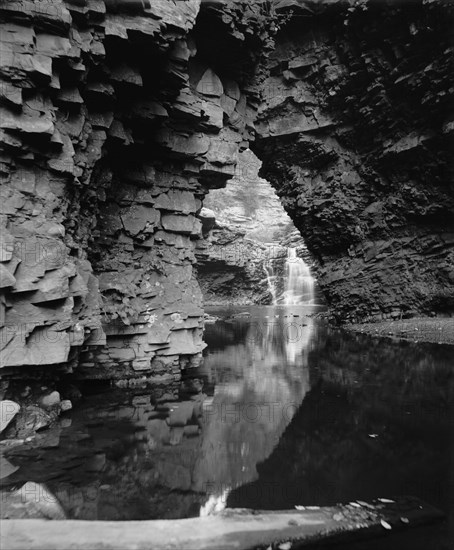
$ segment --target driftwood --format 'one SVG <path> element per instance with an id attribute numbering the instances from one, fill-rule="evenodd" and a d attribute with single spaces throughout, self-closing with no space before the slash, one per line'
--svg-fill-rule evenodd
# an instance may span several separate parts
<path id="1" fill-rule="evenodd" d="M 385 499 L 366 503 L 361 501 L 332 507 L 317 508 L 311 507 L 286 511 L 256 511 L 240 509 L 226 510 L 220 514 L 199 518 L 177 520 L 121 521 L 116 522 L 68 520 L 55 521 L 36 519 L 2 520 L 0 548 L 4 550 L 133 550 L 205 550 L 273 548 L 282 550 L 301 548 L 317 541 L 339 540 L 359 535 L 363 537 L 382 535 L 386 536 L 396 531 L 442 519 L 444 515 L 433 507 L 413 498 L 403 498 L 390 502 Z"/>

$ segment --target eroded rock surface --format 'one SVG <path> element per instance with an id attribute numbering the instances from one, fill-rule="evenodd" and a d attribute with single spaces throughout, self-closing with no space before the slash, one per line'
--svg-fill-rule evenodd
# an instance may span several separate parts
<path id="1" fill-rule="evenodd" d="M 280 35 L 268 65 L 270 74 L 263 88 L 264 98 L 257 124 L 258 139 L 251 146 L 264 163 L 261 174 L 271 182 L 318 263 L 318 280 L 335 318 L 357 320 L 389 318 L 419 314 L 452 314 L 454 310 L 454 207 L 452 180 L 452 49 L 451 32 L 453 18 L 452 3 L 425 1 L 412 3 L 396 2 L 319 3 L 290 1 L 282 3 L 295 8 L 310 7 L 315 13 L 303 23 L 295 16 Z"/>
<path id="2" fill-rule="evenodd" d="M 261 7 L 244 10 L 239 1 L 224 7 L 222 13 L 209 5 L 199 32 L 193 30 L 200 7 L 200 0 L 179 2 L 153 1 L 147 9 L 123 2 L 61 0 L 50 2 L 10 2 L 0 5 L 2 27 L 1 96 L 2 251 L 1 255 L 2 367 L 64 366 L 69 372 L 77 364 L 80 376 L 109 378 L 152 377 L 163 380 L 178 378 L 181 364 L 193 363 L 203 349 L 201 292 L 193 274 L 194 242 L 201 237 L 202 222 L 196 217 L 208 188 L 223 185 L 234 172 L 239 150 L 252 134 L 258 95 L 253 86 L 257 78 L 253 69 L 268 36 Z M 219 45 L 224 41 L 243 56 L 233 67 L 214 66 L 207 57 L 203 28 L 213 21 L 219 26 Z"/>
<path id="3" fill-rule="evenodd" d="M 351 320 L 432 312 L 450 314 L 454 308 L 453 234 L 453 195 L 448 172 L 453 123 L 447 115 L 452 87 L 451 5 L 423 0 L 408 8 L 403 4 L 362 2 L 354 6 L 340 1 L 216 2 L 154 0 L 135 12 L 139 3 L 93 0 L 53 0 L 49 2 L 14 1 L 1 3 L 2 49 L 0 72 L 1 206 L 0 306 L 2 369 L 63 367 L 83 377 L 178 379 L 181 367 L 196 363 L 203 348 L 202 296 L 194 272 L 194 243 L 200 238 L 203 224 L 197 216 L 208 189 L 223 186 L 234 173 L 239 153 L 258 135 L 254 149 L 264 162 L 263 174 L 275 186 L 285 206 L 318 262 L 318 279 L 336 318 Z M 269 61 L 276 25 L 275 8 L 285 23 Z"/>

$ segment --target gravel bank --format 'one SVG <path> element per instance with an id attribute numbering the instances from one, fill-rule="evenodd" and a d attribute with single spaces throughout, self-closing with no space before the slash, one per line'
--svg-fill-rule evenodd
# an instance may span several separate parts
<path id="1" fill-rule="evenodd" d="M 391 321 L 384 321 L 375 323 L 355 324 L 345 325 L 344 328 L 357 332 L 366 333 L 371 335 L 397 338 L 414 342 L 425 342 L 454 345 L 454 318 L 423 318 L 415 318 Z"/>

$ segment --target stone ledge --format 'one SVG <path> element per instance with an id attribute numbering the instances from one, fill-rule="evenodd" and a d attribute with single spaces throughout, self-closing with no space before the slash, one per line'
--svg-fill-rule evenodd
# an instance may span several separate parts
<path id="1" fill-rule="evenodd" d="M 423 503 L 417 499 L 406 498 L 395 501 L 340 505 L 333 507 L 269 512 L 238 509 L 230 509 L 216 515 L 178 520 L 98 522 L 62 520 L 53 521 L 32 519 L 2 521 L 1 550 L 68 550 L 115 550 L 143 549 L 164 550 L 176 549 L 183 550 L 232 550 L 249 550 L 259 547 L 290 549 L 302 548 L 318 541 L 335 541 L 356 538 L 385 537 L 396 531 L 443 519 L 443 514 L 431 506 Z"/>

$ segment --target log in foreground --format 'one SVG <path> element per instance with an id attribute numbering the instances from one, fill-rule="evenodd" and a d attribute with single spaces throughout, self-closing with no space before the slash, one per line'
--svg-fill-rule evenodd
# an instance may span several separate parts
<path id="1" fill-rule="evenodd" d="M 2 520 L 0 549 L 5 550 L 114 550 L 155 550 L 254 549 L 258 548 L 291 549 L 306 547 L 315 542 L 339 540 L 357 536 L 363 537 L 386 536 L 396 531 L 439 520 L 445 517 L 439 510 L 413 497 L 406 497 L 392 500 L 380 499 L 370 502 L 356 501 L 348 504 L 322 508 L 304 507 L 287 511 L 256 511 L 241 509 L 229 509 L 213 516 L 176 520 L 125 521 L 83 521 L 71 520 L 53 521 L 37 519 L 21 520 Z"/>

